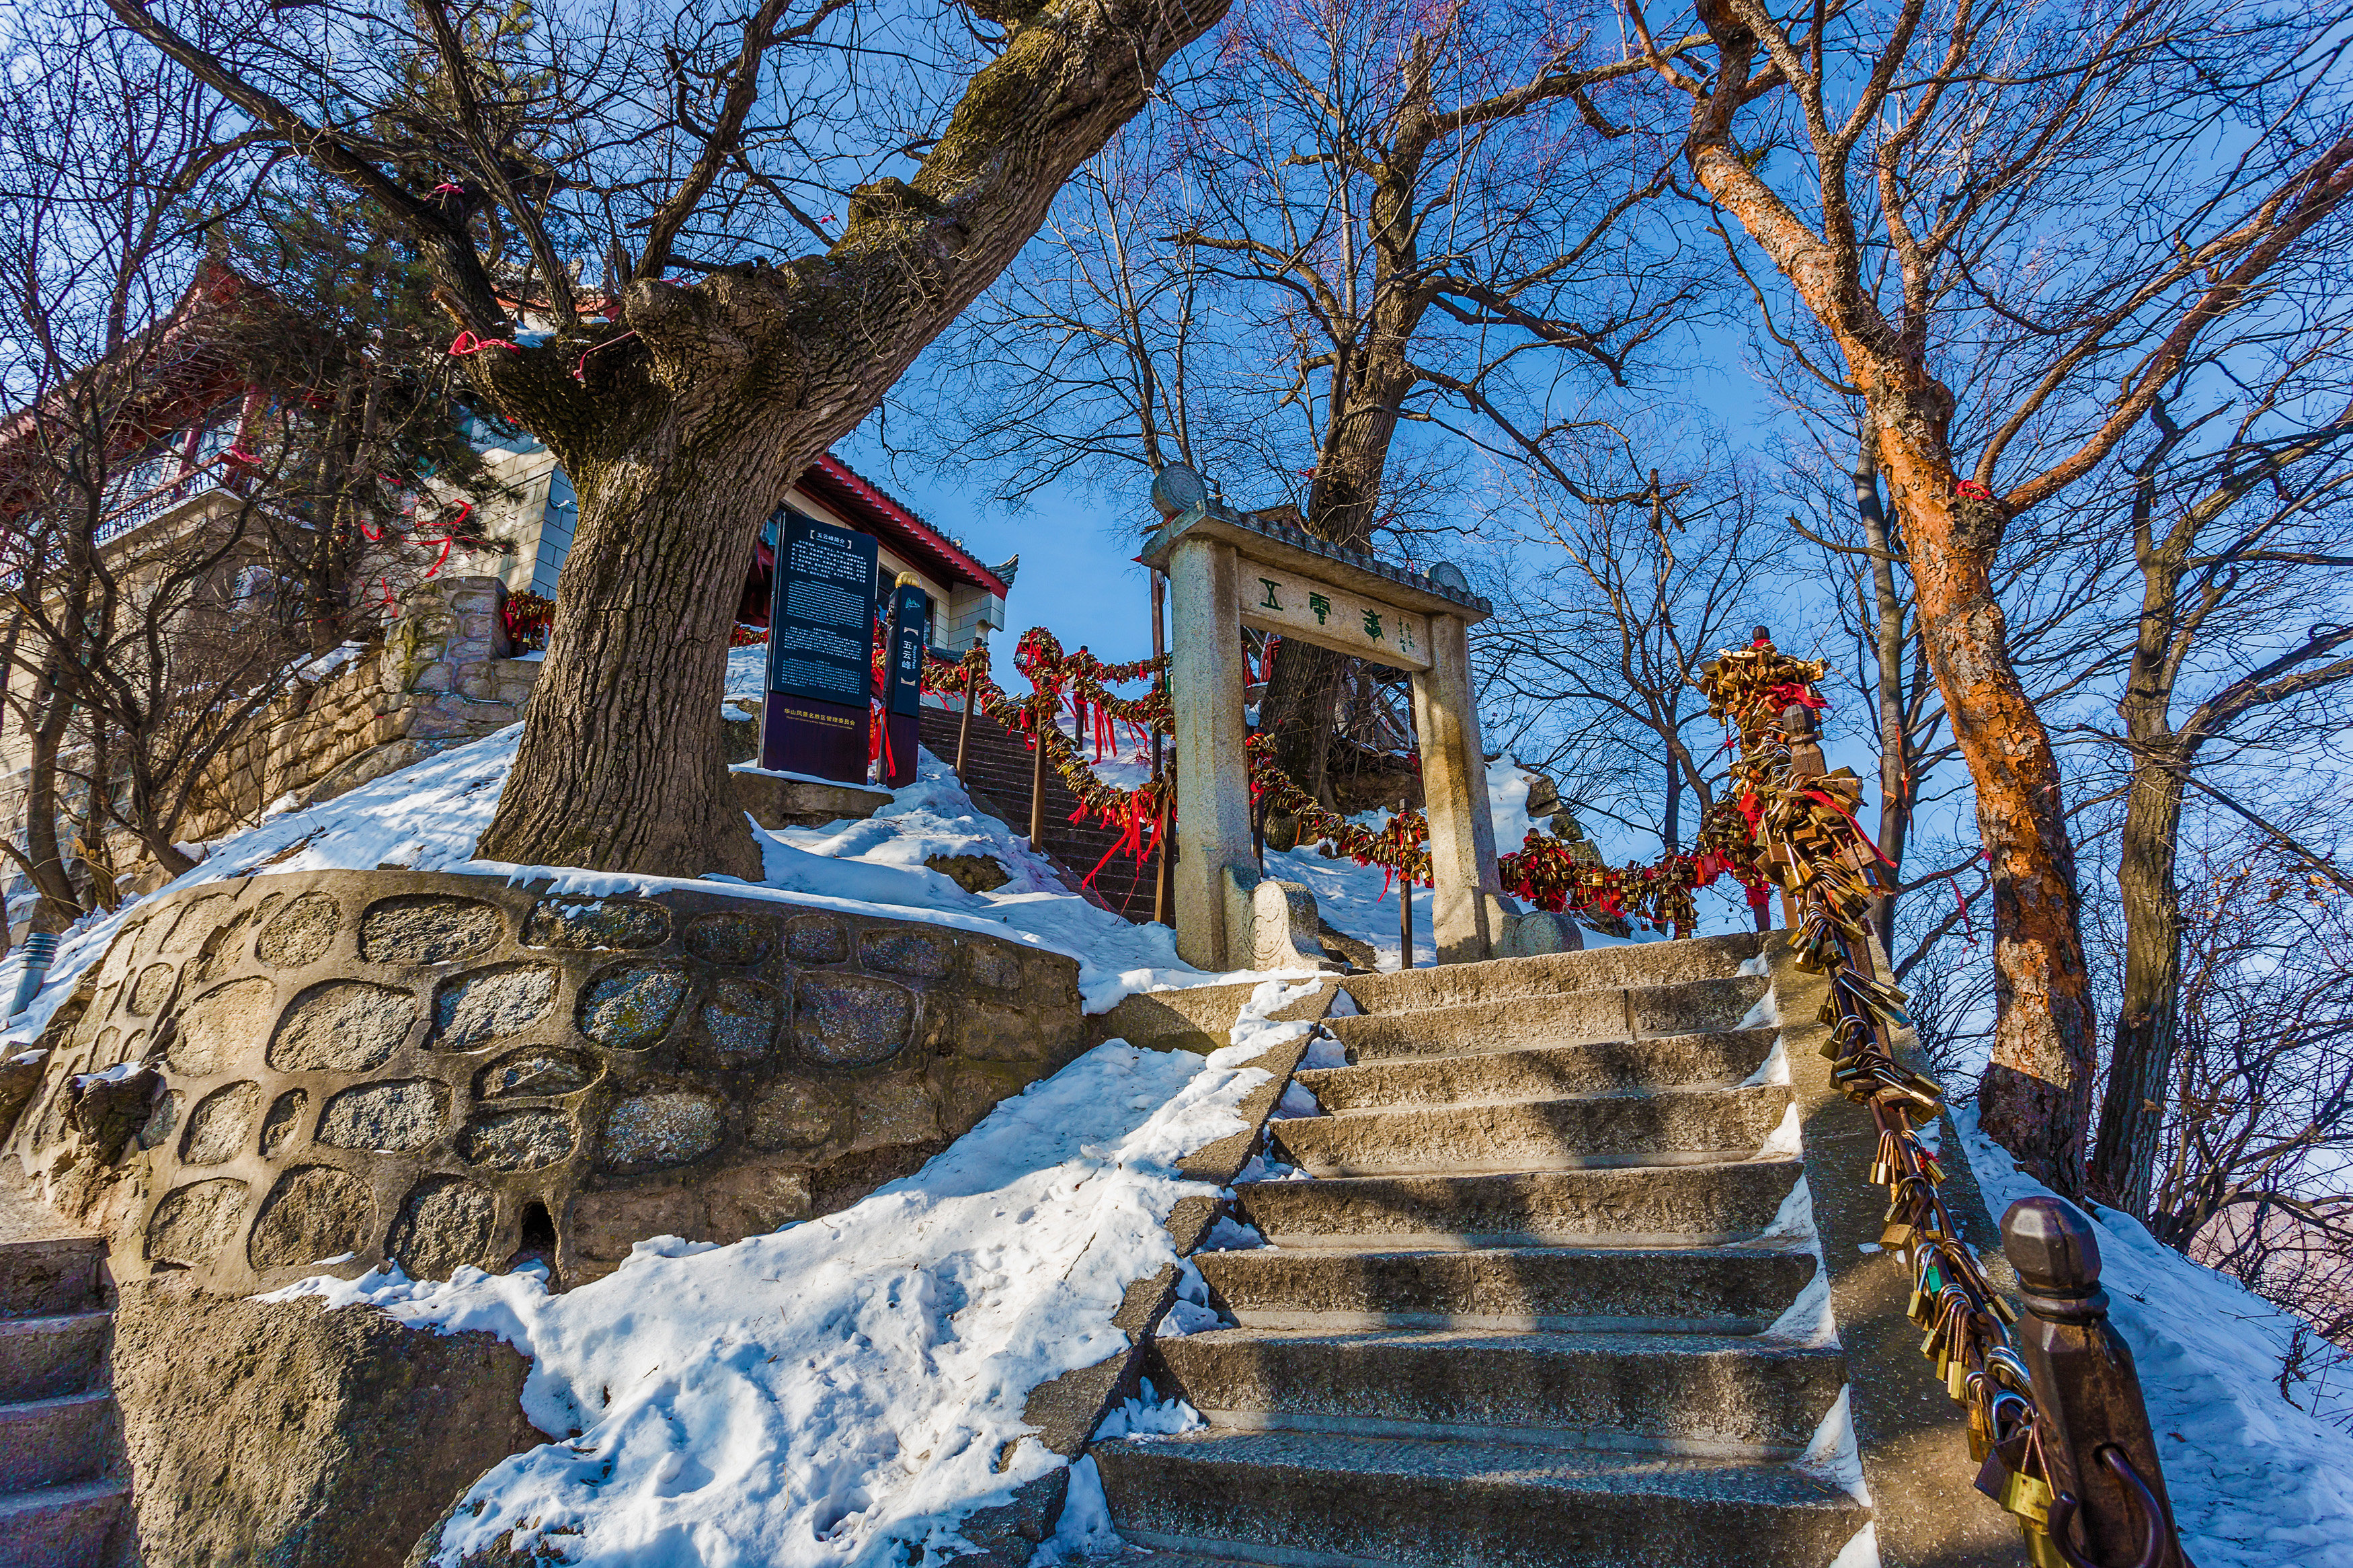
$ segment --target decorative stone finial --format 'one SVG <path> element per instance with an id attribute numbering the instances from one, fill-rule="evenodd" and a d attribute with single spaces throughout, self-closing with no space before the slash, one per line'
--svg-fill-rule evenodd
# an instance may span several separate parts
<path id="1" fill-rule="evenodd" d="M 2101 1262 L 2095 1231 L 2090 1220 L 2073 1205 L 2053 1196 L 2023 1198 L 2011 1205 L 2002 1220 L 2003 1250 L 2018 1274 L 2030 1308 L 2042 1317 L 2062 1321 L 2088 1321 L 2104 1315 L 2108 1300 L 2100 1287 Z"/>

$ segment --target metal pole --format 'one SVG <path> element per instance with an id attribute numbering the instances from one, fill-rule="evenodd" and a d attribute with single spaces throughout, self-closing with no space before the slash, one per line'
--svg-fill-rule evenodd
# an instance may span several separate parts
<path id="1" fill-rule="evenodd" d="M 1415 967 L 1414 955 L 1413 917 L 1411 902 L 1412 884 L 1409 879 L 1400 874 L 1399 880 L 1400 931 L 1401 943 L 1399 971 L 1408 970 Z"/>
<path id="2" fill-rule="evenodd" d="M 1029 844 L 1034 850 L 1042 847 L 1046 752 L 1043 739 L 1045 726 L 1058 721 L 1058 714 L 1042 693 L 1031 698 L 1033 759 L 1029 830 Z"/>
<path id="3" fill-rule="evenodd" d="M 966 688 L 963 695 L 963 710 L 959 721 L 954 769 L 961 780 L 965 773 L 973 711 L 976 699 L 976 673 L 967 668 Z M 976 647 L 986 647 L 986 629 L 976 633 Z"/>

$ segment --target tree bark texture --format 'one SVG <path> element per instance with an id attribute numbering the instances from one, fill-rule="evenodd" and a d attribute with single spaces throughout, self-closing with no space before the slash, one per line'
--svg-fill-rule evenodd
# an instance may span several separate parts
<path id="1" fill-rule="evenodd" d="M 1873 588 L 1873 649 L 1876 669 L 1881 798 L 1878 845 L 1886 863 L 1875 869 L 1883 889 L 1871 903 L 1871 921 L 1893 961 L 1900 871 L 1908 833 L 1912 790 L 1910 737 L 1905 720 L 1905 611 L 1897 586 L 1889 533 L 1879 492 L 1876 456 L 1872 441 L 1861 443 L 1852 479 Z"/>

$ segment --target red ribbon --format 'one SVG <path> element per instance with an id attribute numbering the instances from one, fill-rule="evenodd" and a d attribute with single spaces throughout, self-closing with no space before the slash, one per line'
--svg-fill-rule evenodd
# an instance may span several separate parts
<path id="1" fill-rule="evenodd" d="M 1980 500 L 1992 500 L 1991 493 L 1986 486 L 1974 480 L 1963 479 L 1956 481 L 1955 491 L 1957 496 Z"/>
<path id="2" fill-rule="evenodd" d="M 638 332 L 633 330 L 584 350 L 580 355 L 572 376 L 575 381 L 585 385 L 585 372 L 586 361 L 589 354 L 620 342 L 638 337 Z"/>
<path id="3" fill-rule="evenodd" d="M 448 352 L 450 357 L 466 357 L 494 346 L 501 346 L 518 353 L 522 352 L 521 345 L 505 339 L 480 339 L 470 330 L 460 332 Z"/>

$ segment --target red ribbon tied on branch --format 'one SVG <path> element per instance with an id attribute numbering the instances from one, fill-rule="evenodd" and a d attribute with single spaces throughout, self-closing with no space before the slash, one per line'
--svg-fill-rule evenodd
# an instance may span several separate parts
<path id="1" fill-rule="evenodd" d="M 522 353 L 522 346 L 509 340 L 480 338 L 470 331 L 460 331 L 448 352 L 450 357 L 467 357 L 491 347 L 503 347 L 513 353 Z"/>
<path id="2" fill-rule="evenodd" d="M 1955 494 L 1970 499 L 1989 500 L 1992 499 L 1991 492 L 1985 485 L 1973 480 L 1962 479 L 1956 482 Z"/>

